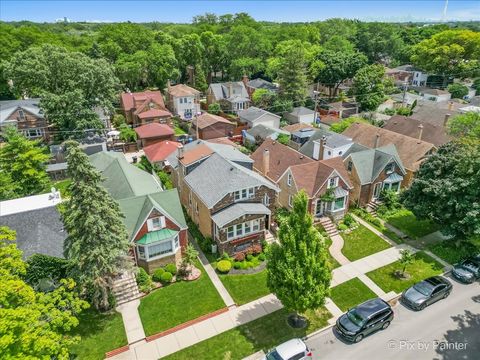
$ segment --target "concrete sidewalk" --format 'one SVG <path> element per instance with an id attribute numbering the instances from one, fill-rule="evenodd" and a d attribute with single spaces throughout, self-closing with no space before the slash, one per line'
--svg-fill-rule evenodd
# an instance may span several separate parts
<path id="1" fill-rule="evenodd" d="M 350 260 L 349 260 L 345 257 L 341 251 L 344 245 L 344 239 L 340 236 L 342 235 L 334 235 L 330 237 L 332 241 L 332 245 L 330 246 L 328 250 L 334 259 L 337 260 L 340 265 L 344 265 L 350 263 Z"/>
<path id="2" fill-rule="evenodd" d="M 138 311 L 138 306 L 140 305 L 140 301 L 141 300 L 137 299 L 118 306 L 116 309 L 117 312 L 121 313 L 124 325 L 128 343 L 131 344 L 143 340 L 145 337 L 143 326 Z"/>

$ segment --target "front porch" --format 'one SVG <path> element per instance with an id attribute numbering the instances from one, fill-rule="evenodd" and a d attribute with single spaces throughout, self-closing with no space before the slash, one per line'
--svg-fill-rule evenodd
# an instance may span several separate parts
<path id="1" fill-rule="evenodd" d="M 374 202 L 379 199 L 383 190 L 390 190 L 398 193 L 400 192 L 401 184 L 403 180 L 403 176 L 396 173 L 392 173 L 386 178 L 380 182 L 375 183 L 374 186 L 372 196 L 370 201 Z"/>
<path id="2" fill-rule="evenodd" d="M 313 216 L 318 219 L 324 217 L 330 217 L 336 220 L 343 218 L 348 209 L 348 198 L 349 192 L 341 187 L 336 187 L 332 194 L 334 200 L 326 201 L 319 198 L 314 202 L 313 211 Z"/>

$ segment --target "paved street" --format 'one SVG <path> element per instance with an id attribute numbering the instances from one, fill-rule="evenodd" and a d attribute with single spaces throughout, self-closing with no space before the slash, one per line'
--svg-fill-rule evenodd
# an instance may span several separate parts
<path id="1" fill-rule="evenodd" d="M 395 307 L 395 319 L 387 330 L 378 332 L 364 339 L 361 343 L 352 345 L 344 343 L 336 337 L 331 329 L 314 336 L 307 341 L 308 346 L 313 350 L 314 359 L 333 359 L 337 360 L 350 359 L 360 360 L 391 359 L 413 359 L 417 360 L 430 359 L 448 360 L 467 359 L 479 359 L 480 349 L 480 287 L 478 283 L 470 285 L 462 285 L 452 280 L 454 287 L 452 294 L 446 299 L 436 303 L 420 312 L 414 312 L 399 304 Z"/>

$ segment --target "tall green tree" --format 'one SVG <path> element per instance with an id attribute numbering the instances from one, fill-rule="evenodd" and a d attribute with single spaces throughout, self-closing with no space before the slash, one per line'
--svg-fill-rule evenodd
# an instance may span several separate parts
<path id="1" fill-rule="evenodd" d="M 375 111 L 381 103 L 385 100 L 386 86 L 387 79 L 385 79 L 385 68 L 381 65 L 373 64 L 375 65 L 368 65 L 358 70 L 353 79 L 353 85 L 350 90 L 353 95 L 354 95 L 362 110 L 367 111 Z"/>
<path id="2" fill-rule="evenodd" d="M 442 231 L 449 235 L 462 239 L 480 235 L 480 176 L 480 143 L 479 139 L 473 140 L 466 139 L 462 141 L 450 142 L 439 148 L 438 152 L 428 157 L 421 166 L 411 187 L 404 192 L 402 196 L 404 205 L 414 213 L 419 219 L 431 219 L 442 227 Z"/>
<path id="3" fill-rule="evenodd" d="M 285 220 L 280 222 L 279 237 L 280 244 L 273 244 L 268 252 L 267 275 L 267 283 L 269 288 L 279 299 L 288 310 L 294 311 L 297 315 L 305 312 L 310 309 L 316 309 L 324 304 L 325 299 L 328 295 L 331 278 L 331 268 L 327 259 L 325 241 L 313 224 L 313 219 L 307 208 L 308 200 L 306 193 L 302 190 L 294 199 L 293 208 Z"/>
<path id="4" fill-rule="evenodd" d="M 404 51 L 405 46 L 396 25 L 383 22 L 371 22 L 367 23 L 357 23 L 356 45 L 358 49 L 366 55 L 371 63 L 378 62 L 389 63 Z"/>
<path id="5" fill-rule="evenodd" d="M 48 150 L 38 141 L 28 139 L 13 127 L 7 127 L 2 134 L 5 139 L 5 145 L 0 148 L 0 182 L 2 182 L 7 186 L 0 193 L 5 192 L 4 197 L 20 197 L 43 193 L 49 189 L 50 181 L 46 171 L 46 164 L 49 159 Z"/>
<path id="6" fill-rule="evenodd" d="M 109 297 L 111 293 L 112 280 L 114 276 L 128 267 L 127 253 L 129 245 L 126 228 L 122 220 L 123 216 L 117 203 L 102 185 L 102 176 L 93 166 L 90 162 L 87 155 L 80 149 L 78 143 L 71 141 L 66 142 L 67 150 L 68 173 L 73 181 L 70 187 L 71 197 L 63 215 L 63 222 L 68 234 L 64 246 L 65 257 L 71 261 L 70 275 L 75 279 L 85 294 L 97 309 L 106 309 L 110 308 Z"/>
<path id="7" fill-rule="evenodd" d="M 75 285 L 72 279 L 61 280 L 59 286 L 53 291 L 46 293 L 36 291 L 23 280 L 28 266 L 22 259 L 22 251 L 17 248 L 15 241 L 15 232 L 6 227 L 0 227 L 0 275 L 2 282 L 0 289 L 0 352 L 5 359 L 55 359 L 66 360 L 70 359 L 69 348 L 80 339 L 66 334 L 79 324 L 77 317 L 84 309 L 88 308 L 88 303 L 79 299 L 74 289 Z"/>
<path id="8" fill-rule="evenodd" d="M 448 121 L 447 126 L 448 132 L 451 136 L 455 138 L 462 137 L 466 137 L 475 139 L 480 140 L 480 113 L 468 112 L 464 114 L 459 114 L 453 117 Z"/>

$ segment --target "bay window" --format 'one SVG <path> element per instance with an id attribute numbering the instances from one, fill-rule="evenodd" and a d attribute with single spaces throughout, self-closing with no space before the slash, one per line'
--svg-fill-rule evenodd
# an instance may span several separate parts
<path id="1" fill-rule="evenodd" d="M 244 236 L 246 236 L 250 234 L 255 233 L 260 231 L 260 219 L 254 219 L 256 220 L 248 221 L 243 223 L 230 226 L 226 229 L 227 233 L 227 239 L 230 240 Z"/>
<path id="2" fill-rule="evenodd" d="M 343 210 L 345 207 L 345 197 L 341 197 L 336 199 L 335 200 L 333 203 L 333 209 L 331 210 L 336 211 Z"/>
<path id="3" fill-rule="evenodd" d="M 175 236 L 169 239 L 155 242 L 148 244 L 137 244 L 137 252 L 139 259 L 148 261 L 170 255 L 174 254 L 180 247 L 179 238 L 178 233 Z"/>

